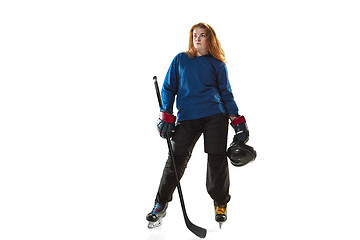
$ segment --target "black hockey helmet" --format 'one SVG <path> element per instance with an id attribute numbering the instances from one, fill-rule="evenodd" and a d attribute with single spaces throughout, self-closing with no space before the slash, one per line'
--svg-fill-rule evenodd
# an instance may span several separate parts
<path id="1" fill-rule="evenodd" d="M 233 165 L 239 167 L 243 166 L 249 163 L 250 162 L 254 161 L 257 155 L 255 149 L 250 146 L 246 145 L 245 143 L 241 142 L 233 141 L 227 151 L 227 155 Z"/>

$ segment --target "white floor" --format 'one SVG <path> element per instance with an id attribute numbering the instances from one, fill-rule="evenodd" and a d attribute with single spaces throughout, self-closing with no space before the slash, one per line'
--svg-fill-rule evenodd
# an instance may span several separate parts
<path id="1" fill-rule="evenodd" d="M 166 145 L 165 140 L 154 138 L 153 144 L 143 147 L 148 153 L 145 158 L 133 158 L 128 154 L 126 159 L 119 158 L 121 153 L 114 157 L 107 154 L 99 161 L 87 154 L 81 158 L 70 161 L 63 160 L 54 165 L 46 162 L 21 163 L 23 165 L 8 164 L 7 169 L 12 171 L 2 174 L 1 223 L 2 229 L 1 233 L 2 239 L 88 239 L 172 239 L 191 240 L 197 238 L 185 226 L 177 193 L 169 206 L 162 228 L 149 230 L 145 216 L 152 208 L 164 161 L 161 156 L 166 155 Z M 359 178 L 357 168 L 322 162 L 318 164 L 306 165 L 294 156 L 277 158 L 268 152 L 269 150 L 257 143 L 258 159 L 249 165 L 241 168 L 230 167 L 232 200 L 228 205 L 228 220 L 221 231 L 214 219 L 212 202 L 205 189 L 205 178 L 206 156 L 202 151 L 200 139 L 182 181 L 182 185 L 188 216 L 193 223 L 208 230 L 206 239 L 275 239 L 279 240 L 298 239 L 359 239 L 358 223 L 360 219 L 359 196 L 356 190 Z M 135 145 L 128 145 L 130 149 L 135 151 Z M 90 150 L 95 156 L 98 151 Z"/>

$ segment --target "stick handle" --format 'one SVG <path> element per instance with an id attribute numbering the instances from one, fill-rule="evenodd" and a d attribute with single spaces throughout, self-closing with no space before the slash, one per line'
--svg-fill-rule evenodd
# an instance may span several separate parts
<path id="1" fill-rule="evenodd" d="M 158 101 L 160 109 L 162 106 L 162 102 L 159 88 L 157 80 L 157 77 L 155 76 L 154 75 L 153 79 L 156 91 Z"/>

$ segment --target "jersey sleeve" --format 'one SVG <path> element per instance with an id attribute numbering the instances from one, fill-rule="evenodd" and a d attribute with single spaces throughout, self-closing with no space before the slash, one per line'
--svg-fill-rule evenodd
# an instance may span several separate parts
<path id="1" fill-rule="evenodd" d="M 173 107 L 175 99 L 176 94 L 177 96 L 178 88 L 178 82 L 179 78 L 178 69 L 178 59 L 179 55 L 178 54 L 173 60 L 165 77 L 161 92 L 162 104 L 160 110 L 164 110 L 172 115 L 173 111 Z"/>
<path id="2" fill-rule="evenodd" d="M 227 68 L 225 63 L 224 62 L 220 68 L 219 67 L 218 78 L 218 86 L 219 92 L 226 109 L 228 114 L 238 114 L 238 108 L 233 96 L 232 91 L 228 77 L 228 73 Z"/>

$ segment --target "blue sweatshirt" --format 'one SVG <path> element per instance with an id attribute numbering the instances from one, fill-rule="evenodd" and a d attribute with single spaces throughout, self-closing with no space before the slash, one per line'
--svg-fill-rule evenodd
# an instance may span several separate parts
<path id="1" fill-rule="evenodd" d="M 165 110 L 170 113 L 173 113 L 173 104 L 177 95 L 176 102 L 178 111 L 177 116 L 178 121 L 197 119 L 213 115 L 219 113 L 238 114 L 238 108 L 234 100 L 230 85 L 228 78 L 227 68 L 225 63 L 216 59 L 210 55 L 208 55 L 192 58 L 185 53 L 181 53 L 176 56 L 172 62 L 165 78 L 161 92 L 162 102 L 161 110 Z"/>

